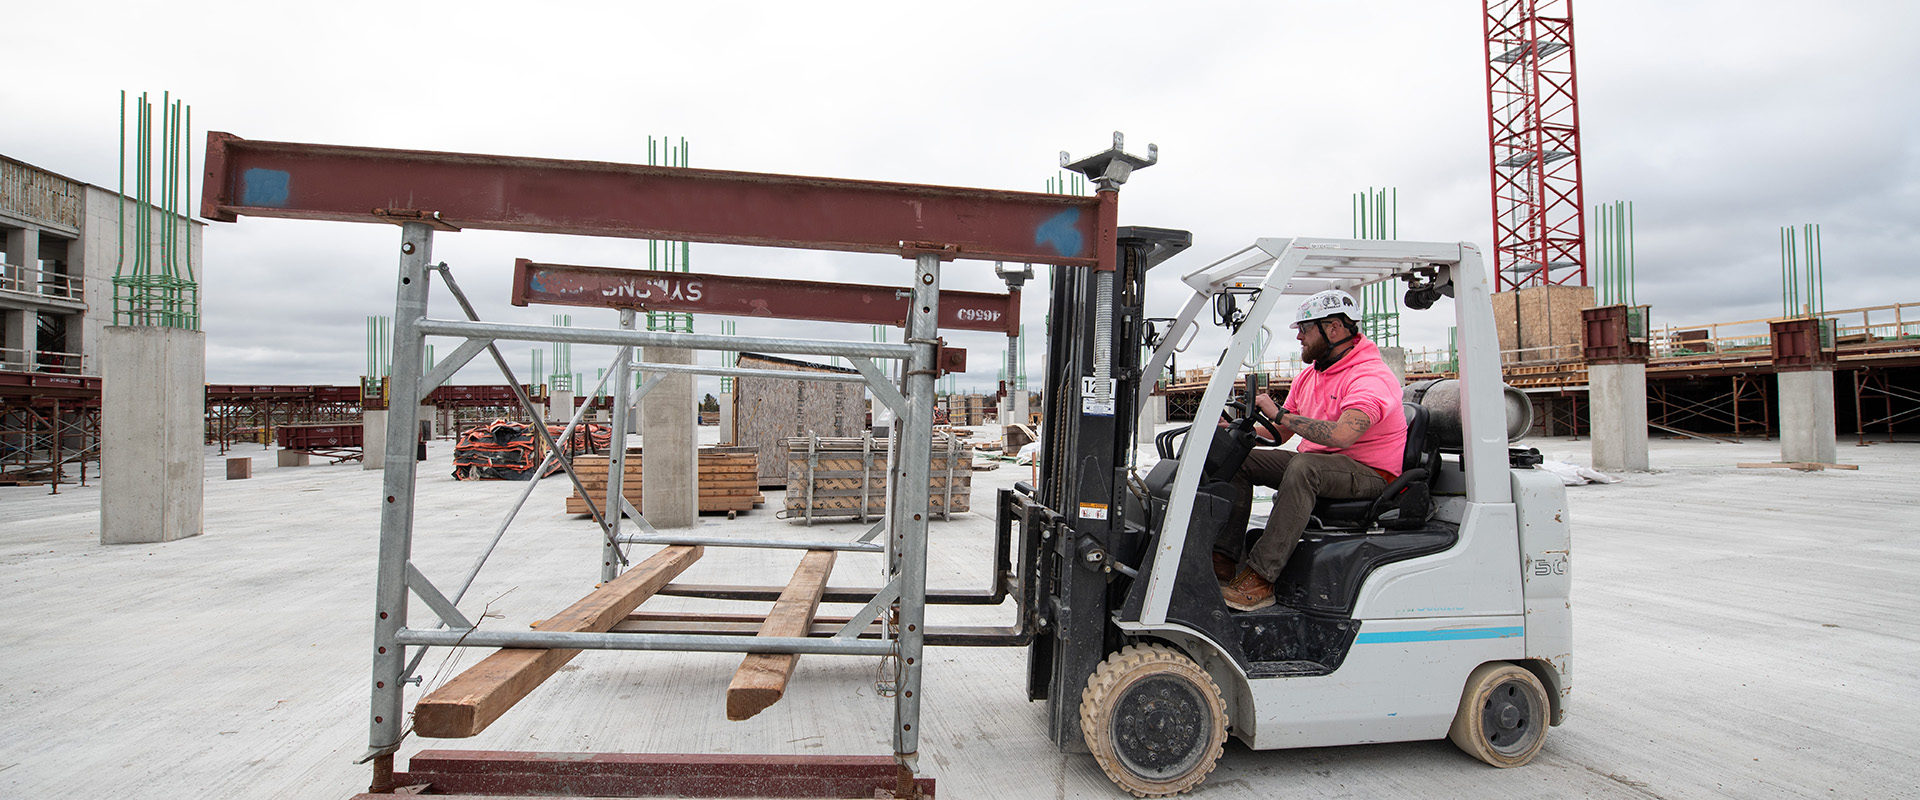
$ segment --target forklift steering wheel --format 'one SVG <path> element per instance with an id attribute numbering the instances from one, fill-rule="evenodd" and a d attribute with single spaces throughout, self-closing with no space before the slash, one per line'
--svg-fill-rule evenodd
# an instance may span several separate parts
<path id="1" fill-rule="evenodd" d="M 1260 435 L 1258 425 L 1264 425 L 1270 430 L 1278 430 L 1281 426 L 1262 412 L 1257 405 L 1251 407 L 1240 401 L 1230 401 L 1225 405 L 1240 415 L 1232 418 L 1223 410 L 1222 415 L 1228 419 L 1230 426 L 1247 431 L 1256 445 L 1263 447 L 1275 447 L 1281 443 L 1277 440 Z"/>

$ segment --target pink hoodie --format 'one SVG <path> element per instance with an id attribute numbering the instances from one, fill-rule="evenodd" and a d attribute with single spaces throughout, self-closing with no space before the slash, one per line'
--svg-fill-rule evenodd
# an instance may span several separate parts
<path id="1" fill-rule="evenodd" d="M 1359 409 L 1373 421 L 1371 427 L 1350 447 L 1340 450 L 1301 439 L 1298 452 L 1337 452 L 1390 475 L 1398 475 L 1402 469 L 1407 432 L 1400 384 L 1382 360 L 1376 344 L 1356 334 L 1356 341 L 1350 351 L 1326 372 L 1311 367 L 1295 377 L 1284 404 L 1287 411 L 1313 419 L 1336 420 L 1346 409 Z"/>

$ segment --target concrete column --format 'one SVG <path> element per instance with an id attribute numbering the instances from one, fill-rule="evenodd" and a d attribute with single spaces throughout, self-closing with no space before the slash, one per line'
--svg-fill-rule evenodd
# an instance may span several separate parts
<path id="1" fill-rule="evenodd" d="M 573 400 L 575 395 L 569 390 L 550 390 L 546 420 L 564 425 L 571 420 L 575 407 Z"/>
<path id="2" fill-rule="evenodd" d="M 694 375 L 676 373 L 667 375 L 642 400 L 642 513 L 655 528 L 688 528 L 698 525 L 697 432 L 697 410 Z M 695 364 L 695 351 L 674 348 L 645 347 L 642 361 L 663 364 Z"/>
<path id="3" fill-rule="evenodd" d="M 385 460 L 388 411 L 383 409 L 363 411 L 363 470 L 379 470 L 384 468 Z"/>
<path id="4" fill-rule="evenodd" d="M 39 269 L 39 230 L 32 228 L 12 228 L 7 231 L 5 241 L 7 276 L 20 280 L 24 283 L 27 279 L 21 270 L 26 269 Z"/>
<path id="5" fill-rule="evenodd" d="M 1008 422 L 1027 423 L 1030 415 L 1029 398 L 1028 392 L 1023 390 L 1017 390 L 1012 393 L 1013 400 L 1012 417 Z"/>
<path id="6" fill-rule="evenodd" d="M 734 413 L 734 392 L 723 392 L 718 395 L 719 411 L 719 442 L 730 445 L 735 444 Z"/>
<path id="7" fill-rule="evenodd" d="M 1142 410 L 1138 424 L 1136 439 L 1136 444 L 1151 444 L 1154 438 L 1156 426 L 1167 423 L 1167 410 L 1166 397 L 1162 395 L 1149 395 L 1146 405 Z"/>
<path id="8" fill-rule="evenodd" d="M 142 326 L 108 326 L 101 347 L 103 378 L 101 433 L 102 439 L 101 544 L 169 542 L 203 533 L 205 464 L 203 440 L 205 367 L 205 335 L 198 331 Z"/>
<path id="9" fill-rule="evenodd" d="M 1589 410 L 1591 430 L 1593 468 L 1602 471 L 1642 471 L 1649 470 L 1645 363 L 1616 363 L 1589 365 Z"/>
<path id="10" fill-rule="evenodd" d="M 1147 399 L 1145 407 L 1141 411 L 1137 427 L 1136 444 L 1151 444 L 1154 438 L 1156 426 L 1166 422 L 1166 398 L 1162 395 L 1150 395 Z"/>
<path id="11" fill-rule="evenodd" d="M 1398 383 L 1405 384 L 1406 364 L 1406 349 L 1402 347 L 1379 347 L 1383 361 L 1394 375 Z"/>
<path id="12" fill-rule="evenodd" d="M 39 230 L 32 228 L 13 228 L 6 232 L 6 259 L 5 274 L 18 290 L 31 294 L 38 294 L 38 275 L 31 271 L 39 269 Z M 6 354 L 6 367 L 17 371 L 32 371 L 37 367 L 38 325 L 38 312 L 28 309 L 7 311 L 4 338 L 7 347 L 13 351 Z"/>
<path id="13" fill-rule="evenodd" d="M 1836 463 L 1835 407 L 1832 369 L 1814 369 L 1797 371 L 1785 371 L 1777 373 L 1782 460 L 1792 462 Z"/>
<path id="14" fill-rule="evenodd" d="M 429 432 L 429 439 L 437 439 L 442 436 L 444 429 L 441 410 L 438 406 L 428 405 L 421 408 L 419 419 L 425 421 L 430 425 Z"/>
<path id="15" fill-rule="evenodd" d="M 5 368 L 17 371 L 32 371 L 37 359 L 38 313 L 29 309 L 9 309 L 4 312 L 6 330 L 0 339 L 6 343 Z"/>

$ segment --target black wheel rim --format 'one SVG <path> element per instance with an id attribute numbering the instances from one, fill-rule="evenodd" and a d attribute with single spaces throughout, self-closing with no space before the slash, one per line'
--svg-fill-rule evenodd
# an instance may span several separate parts
<path id="1" fill-rule="evenodd" d="M 1112 709 L 1111 736 L 1117 757 L 1132 774 L 1154 780 L 1164 780 L 1185 774 L 1199 764 L 1206 754 L 1212 725 L 1212 714 L 1199 689 L 1190 681 L 1172 675 L 1154 675 L 1135 682 L 1119 696 Z"/>
<path id="2" fill-rule="evenodd" d="M 1540 729 L 1541 711 L 1534 695 L 1523 680 L 1506 680 L 1495 686 L 1489 693 L 1481 711 L 1482 729 L 1491 750 L 1504 756 L 1518 755 L 1528 750 Z"/>

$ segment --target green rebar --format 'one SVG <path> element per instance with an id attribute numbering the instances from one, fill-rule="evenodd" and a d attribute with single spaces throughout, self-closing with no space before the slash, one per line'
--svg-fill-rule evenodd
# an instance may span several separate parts
<path id="1" fill-rule="evenodd" d="M 1628 304 L 1637 306 L 1637 259 L 1634 229 L 1634 210 L 1632 201 L 1628 201 L 1626 206 L 1627 218 L 1627 270 L 1626 295 Z"/>
<path id="2" fill-rule="evenodd" d="M 115 274 L 116 279 L 122 275 L 125 265 L 125 203 L 126 181 L 126 91 L 121 89 L 120 96 L 119 127 L 119 151 L 118 155 L 119 169 L 116 210 L 117 214 L 117 260 Z M 114 305 L 115 317 L 114 324 L 120 324 L 118 302 L 118 286 Z"/>

